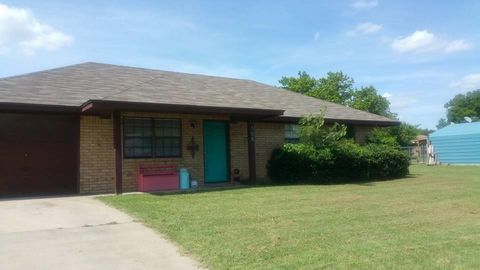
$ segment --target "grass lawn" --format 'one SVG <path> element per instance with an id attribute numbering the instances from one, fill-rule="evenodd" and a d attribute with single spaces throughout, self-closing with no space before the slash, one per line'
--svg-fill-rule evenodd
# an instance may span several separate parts
<path id="1" fill-rule="evenodd" d="M 259 187 L 209 192 L 171 195 L 151 195 L 147 194 L 101 197 L 102 201 L 124 210 L 179 244 L 185 252 L 190 253 L 208 267 L 215 269 L 323 269 L 480 269 L 480 167 L 430 167 L 414 164 L 411 168 L 411 177 L 390 181 L 340 185 L 311 185 Z"/>

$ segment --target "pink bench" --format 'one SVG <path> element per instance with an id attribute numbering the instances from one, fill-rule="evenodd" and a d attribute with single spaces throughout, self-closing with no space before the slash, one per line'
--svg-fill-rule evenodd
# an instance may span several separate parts
<path id="1" fill-rule="evenodd" d="M 175 165 L 144 164 L 138 166 L 137 177 L 138 190 L 142 192 L 150 192 L 166 190 L 174 190 L 179 189 L 179 177 L 177 169 Z"/>

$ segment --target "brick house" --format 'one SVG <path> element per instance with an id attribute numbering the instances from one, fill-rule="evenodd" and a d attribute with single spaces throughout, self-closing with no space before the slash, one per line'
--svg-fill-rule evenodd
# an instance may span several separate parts
<path id="1" fill-rule="evenodd" d="M 228 181 L 234 169 L 239 169 L 241 179 L 256 181 L 268 179 L 266 165 L 272 150 L 284 142 L 298 139 L 296 124 L 303 115 L 324 110 L 326 123 L 340 122 L 347 125 L 356 142 L 362 143 L 370 130 L 375 127 L 397 125 L 396 121 L 377 115 L 331 103 L 253 81 L 119 66 L 95 63 L 86 63 L 60 68 L 0 79 L 0 195 L 21 195 L 65 192 L 85 194 L 96 193 L 128 192 L 137 190 L 136 171 L 139 164 L 152 163 L 174 164 L 188 169 L 194 179 L 201 184 Z"/>

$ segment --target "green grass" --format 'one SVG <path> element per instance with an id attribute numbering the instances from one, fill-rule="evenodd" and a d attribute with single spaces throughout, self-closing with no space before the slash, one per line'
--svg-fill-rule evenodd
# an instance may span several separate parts
<path id="1" fill-rule="evenodd" d="M 170 195 L 133 195 L 102 197 L 101 200 L 125 211 L 179 244 L 184 251 L 194 256 L 206 266 L 213 269 L 463 269 L 480 269 L 480 167 L 429 167 L 421 165 L 412 165 L 410 177 L 396 180 L 357 184 L 327 185 L 272 186 L 208 192 Z"/>

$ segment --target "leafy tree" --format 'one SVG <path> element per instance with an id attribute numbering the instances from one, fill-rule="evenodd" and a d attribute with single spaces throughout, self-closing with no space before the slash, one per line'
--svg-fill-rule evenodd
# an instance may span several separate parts
<path id="1" fill-rule="evenodd" d="M 300 125 L 300 140 L 302 143 L 312 145 L 317 148 L 323 148 L 333 144 L 344 138 L 347 132 L 347 126 L 336 123 L 332 126 L 328 128 L 324 126 L 324 120 L 323 113 L 316 115 L 308 115 L 302 118 L 299 123 Z"/>
<path id="2" fill-rule="evenodd" d="M 470 117 L 474 121 L 480 121 L 480 89 L 475 91 L 457 95 L 444 105 L 447 110 L 447 121 L 454 123 L 460 123 L 465 122 L 464 117 Z"/>
<path id="3" fill-rule="evenodd" d="M 303 94 L 307 94 L 314 90 L 317 86 L 318 88 L 318 80 L 312 77 L 304 71 L 299 71 L 298 73 L 298 77 L 282 77 L 280 81 L 279 81 L 283 88 L 296 92 Z"/>
<path id="4" fill-rule="evenodd" d="M 367 140 L 368 143 L 378 144 L 382 144 L 398 146 L 406 146 L 411 145 L 411 141 L 417 136 L 421 134 L 423 130 L 417 126 L 406 123 L 402 123 L 398 126 L 389 127 L 383 128 L 378 128 L 374 129 L 368 137 Z"/>
<path id="5" fill-rule="evenodd" d="M 325 78 L 316 79 L 303 71 L 298 72 L 298 77 L 282 77 L 280 81 L 279 81 L 283 88 L 317 98 L 328 101 L 341 104 L 346 105 L 350 102 L 354 91 L 353 86 L 354 80 L 342 72 L 329 72 Z"/>
<path id="6" fill-rule="evenodd" d="M 388 127 L 387 129 L 396 139 L 398 145 L 402 146 L 406 146 L 410 145 L 412 140 L 417 136 L 421 134 L 421 131 L 418 126 L 412 125 L 404 122 L 399 125 L 400 126 Z"/>
<path id="7" fill-rule="evenodd" d="M 372 144 L 376 144 L 394 146 L 399 146 L 399 145 L 396 138 L 385 128 L 375 128 L 369 135 L 367 138 L 367 143 Z"/>
<path id="8" fill-rule="evenodd" d="M 419 131 L 419 135 L 424 135 L 428 136 L 429 135 L 435 131 L 434 129 L 422 128 L 424 129 L 420 128 L 418 129 Z"/>
<path id="9" fill-rule="evenodd" d="M 328 72 L 327 76 L 319 79 L 317 87 L 312 90 L 308 95 L 314 97 L 328 101 L 345 105 L 349 103 L 352 97 L 354 91 L 353 86 L 354 81 L 352 78 L 341 72 Z"/>
<path id="10" fill-rule="evenodd" d="M 381 115 L 391 118 L 396 118 L 396 115 L 390 111 L 390 103 L 386 98 L 381 96 L 373 86 L 363 87 L 356 89 L 353 87 L 354 81 L 352 78 L 342 72 L 328 72 L 325 77 L 317 79 L 311 76 L 304 71 L 299 71 L 297 77 L 284 77 L 279 81 L 282 87 L 289 90 L 324 100 L 352 107 L 358 109 Z"/>
<path id="11" fill-rule="evenodd" d="M 373 113 L 387 117 L 394 118 L 397 116 L 390 111 L 390 102 L 384 97 L 378 94 L 377 90 L 372 86 L 367 87 L 362 87 L 353 93 L 353 97 L 349 105 L 353 108 Z"/>
<path id="12" fill-rule="evenodd" d="M 440 129 L 444 127 L 449 125 L 449 123 L 445 118 L 441 118 L 436 126 L 438 130 L 439 129 Z"/>

